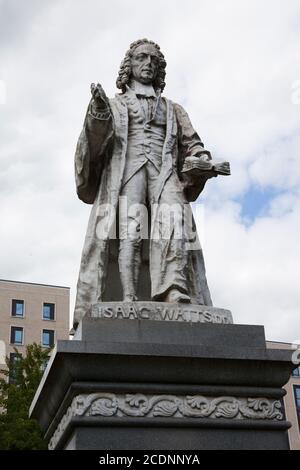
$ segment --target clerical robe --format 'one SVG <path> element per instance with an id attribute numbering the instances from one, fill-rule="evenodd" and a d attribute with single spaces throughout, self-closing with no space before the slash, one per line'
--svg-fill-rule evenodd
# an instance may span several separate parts
<path id="1" fill-rule="evenodd" d="M 75 326 L 95 302 L 102 302 L 104 295 L 108 300 L 110 286 L 106 284 L 107 274 L 110 268 L 110 246 L 117 231 L 116 227 L 119 199 L 123 186 L 130 175 L 131 170 L 128 155 L 128 137 L 132 130 L 132 120 L 130 116 L 128 102 L 137 99 L 132 90 L 128 88 L 126 93 L 118 95 L 110 100 L 107 109 L 95 111 L 91 102 L 88 108 L 83 128 L 78 143 L 75 156 L 75 173 L 78 198 L 93 206 L 89 220 L 83 251 L 77 288 L 74 322 Z M 176 190 L 182 191 L 184 197 L 184 187 L 181 181 L 181 170 L 186 157 L 203 154 L 204 147 L 202 142 L 192 125 L 187 114 L 181 106 L 158 95 L 165 118 L 165 133 L 155 190 L 156 201 L 151 201 L 159 205 L 165 188 L 171 184 L 176 185 Z M 203 305 L 212 305 L 206 278 L 203 254 L 196 232 L 183 230 L 183 251 L 179 256 L 184 262 L 182 274 L 185 280 L 192 303 Z M 153 259 L 158 260 L 160 268 L 151 273 L 151 300 L 161 300 L 168 289 L 172 286 L 170 276 L 166 276 L 170 255 L 168 248 L 172 245 L 172 230 L 169 239 L 158 242 L 150 237 L 149 250 Z M 190 207 L 187 200 L 185 210 L 190 211 L 190 217 L 185 213 L 185 217 L 195 226 Z M 147 133 L 147 121 L 145 127 L 145 137 Z M 156 220 L 152 220 L 152 229 Z"/>

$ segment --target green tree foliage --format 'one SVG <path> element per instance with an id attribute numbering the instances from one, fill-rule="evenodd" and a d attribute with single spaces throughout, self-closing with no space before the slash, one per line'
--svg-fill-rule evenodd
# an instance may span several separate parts
<path id="1" fill-rule="evenodd" d="M 0 385 L 0 450 L 35 450 L 47 448 L 47 442 L 43 439 L 41 431 L 36 421 L 28 417 L 29 409 L 35 393 L 43 374 L 44 368 L 49 356 L 50 350 L 46 350 L 34 342 L 26 347 L 26 355 L 23 357 L 15 348 L 15 356 L 14 360 L 6 359 L 7 370 L 1 370 Z"/>

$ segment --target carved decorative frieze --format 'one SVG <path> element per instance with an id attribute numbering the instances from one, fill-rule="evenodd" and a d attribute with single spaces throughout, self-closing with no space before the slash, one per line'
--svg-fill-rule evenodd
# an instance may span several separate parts
<path id="1" fill-rule="evenodd" d="M 132 418 L 179 418 L 183 419 L 188 418 L 232 419 L 241 420 L 283 420 L 280 401 L 265 398 L 217 397 L 162 395 L 124 394 L 105 393 L 100 392 L 92 394 L 83 394 L 76 396 L 58 426 L 49 444 L 49 449 L 54 449 L 72 418 L 79 417 Z"/>

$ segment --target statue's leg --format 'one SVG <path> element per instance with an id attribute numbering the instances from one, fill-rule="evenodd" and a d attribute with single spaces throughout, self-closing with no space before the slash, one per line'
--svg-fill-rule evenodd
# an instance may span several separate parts
<path id="1" fill-rule="evenodd" d="M 124 301 L 134 301 L 138 299 L 136 295 L 139 273 L 141 262 L 141 251 L 142 233 L 141 224 L 143 212 L 145 208 L 147 182 L 146 180 L 145 167 L 142 167 L 123 187 L 120 195 L 122 198 L 122 206 L 119 207 L 120 213 L 119 222 L 119 266 L 120 276 L 123 292 L 123 297 Z"/>
<path id="2" fill-rule="evenodd" d="M 169 302 L 190 302 L 190 299 L 187 278 L 187 255 L 185 247 L 185 238 L 183 228 L 184 206 L 186 202 L 181 185 L 176 175 L 173 174 L 167 179 L 157 206 L 152 206 L 152 233 L 150 257 L 150 267 L 152 294 L 153 300 L 157 300 Z M 149 189 L 152 194 L 152 201 L 155 197 L 156 186 L 153 179 L 153 184 L 148 185 Z M 152 180 L 148 178 L 148 184 Z"/>

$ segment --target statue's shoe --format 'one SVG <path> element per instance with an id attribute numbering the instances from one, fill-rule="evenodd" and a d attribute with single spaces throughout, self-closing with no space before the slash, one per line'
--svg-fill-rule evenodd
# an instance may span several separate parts
<path id="1" fill-rule="evenodd" d="M 170 303 L 191 303 L 191 300 L 189 296 L 183 293 L 176 289 L 171 289 L 168 293 L 164 301 Z"/>

